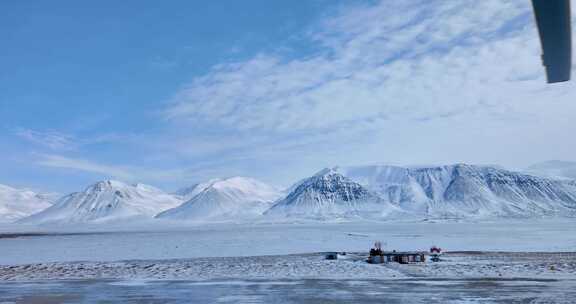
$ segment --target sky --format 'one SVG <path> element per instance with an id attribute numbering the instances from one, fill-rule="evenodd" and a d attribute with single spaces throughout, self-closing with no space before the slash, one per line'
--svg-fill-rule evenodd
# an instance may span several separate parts
<path id="1" fill-rule="evenodd" d="M 576 89 L 574 82 L 547 85 L 540 59 L 540 47 L 529 0 L 416 0 L 396 1 L 392 0 L 200 1 L 57 1 L 0 1 L 0 184 L 64 193 L 81 189 L 98 180 L 111 179 L 152 184 L 169 191 L 214 177 L 249 176 L 279 186 L 286 186 L 325 167 L 374 164 L 429 165 L 460 163 L 495 164 L 516 170 L 538 162 L 553 159 L 575 161 Z"/>

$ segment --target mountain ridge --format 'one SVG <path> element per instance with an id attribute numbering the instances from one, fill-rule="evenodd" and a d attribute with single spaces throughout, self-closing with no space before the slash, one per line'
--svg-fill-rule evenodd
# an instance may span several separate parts
<path id="1" fill-rule="evenodd" d="M 342 173 L 377 193 L 384 199 L 397 205 L 404 209 L 427 216 L 454 216 L 458 217 L 495 216 L 532 216 L 547 215 L 564 211 L 574 214 L 576 206 L 576 182 L 557 180 L 486 166 L 479 166 L 464 164 L 449 165 L 423 168 L 414 168 L 395 166 L 370 166 L 338 168 Z"/>
<path id="2" fill-rule="evenodd" d="M 151 218 L 158 213 L 181 203 L 178 199 L 152 186 L 141 184 L 129 184 L 114 180 L 104 180 L 88 186 L 84 191 L 72 193 L 63 197 L 53 205 L 42 211 L 20 220 L 21 223 L 41 224 L 54 223 L 59 224 L 68 223 L 88 223 L 118 221 L 143 218 Z"/>
<path id="3" fill-rule="evenodd" d="M 311 176 L 303 179 L 284 191 L 247 177 L 220 178 L 198 183 L 172 194 L 144 184 L 129 184 L 112 180 L 98 182 L 81 191 L 67 195 L 40 212 L 18 219 L 23 223 L 61 222 L 65 223 L 102 222 L 135 218 L 201 221 L 239 221 L 260 219 L 297 218 L 327 219 L 362 218 L 389 220 L 402 219 L 427 219 L 458 218 L 462 219 L 507 218 L 576 217 L 576 180 L 550 178 L 488 166 L 460 164 L 433 166 L 410 166 L 384 165 L 335 167 L 323 169 Z"/>

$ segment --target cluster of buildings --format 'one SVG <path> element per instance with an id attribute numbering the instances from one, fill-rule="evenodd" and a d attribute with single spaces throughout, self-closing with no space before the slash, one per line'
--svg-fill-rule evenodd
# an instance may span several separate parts
<path id="1" fill-rule="evenodd" d="M 432 246 L 429 251 L 398 251 L 394 250 L 390 251 L 386 251 L 382 249 L 381 242 L 377 241 L 370 250 L 367 262 L 373 264 L 378 264 L 395 262 L 402 264 L 425 263 L 428 256 L 430 261 L 434 262 L 438 262 L 442 253 L 442 249 L 436 246 Z M 333 260 L 338 259 L 338 253 L 334 252 L 326 253 L 326 259 Z"/>
<path id="2" fill-rule="evenodd" d="M 374 246 L 371 250 L 368 258 L 368 262 L 372 264 L 388 263 L 392 262 L 396 262 L 401 264 L 422 263 L 426 262 L 426 256 L 429 256 L 431 261 L 436 262 L 440 261 L 440 256 L 442 253 L 442 249 L 436 246 L 432 246 L 429 252 L 417 251 L 398 251 L 394 250 L 390 251 L 386 251 L 382 250 L 381 242 L 377 241 Z"/>

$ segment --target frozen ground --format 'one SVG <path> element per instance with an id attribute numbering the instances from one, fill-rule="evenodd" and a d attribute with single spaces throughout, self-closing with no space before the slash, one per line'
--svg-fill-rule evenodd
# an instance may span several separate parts
<path id="1" fill-rule="evenodd" d="M 8 266 L 0 266 L 0 303 L 183 303 L 435 303 L 573 303 L 576 296 L 576 253 L 463 252 L 445 254 L 441 262 L 409 265 L 391 264 L 370 265 L 365 262 L 365 253 L 349 253 L 335 261 L 325 260 L 322 254 L 307 254 L 272 256 L 204 258 L 169 260 L 149 260 L 106 262 L 62 262 Z"/>
<path id="2" fill-rule="evenodd" d="M 209 303 L 359 303 L 573 303 L 576 293 L 576 227 L 572 221 L 543 221 L 529 221 L 466 223 L 449 222 L 441 223 L 368 223 L 228 224 L 181 227 L 122 227 L 91 228 L 72 232 L 62 229 L 15 226 L 0 226 L 0 303 L 99 303 L 103 301 L 132 303 L 177 303 L 186 302 Z M 450 251 L 441 263 L 429 263 L 417 265 L 371 265 L 364 262 L 365 253 L 374 240 L 382 240 L 388 249 L 424 250 L 434 243 Z M 345 258 L 334 261 L 324 260 L 321 251 L 349 251 Z"/>
<path id="3" fill-rule="evenodd" d="M 434 244 L 451 251 L 477 251 L 576 252 L 576 221 L 564 220 L 521 221 L 466 223 L 451 222 L 437 223 L 422 222 L 410 223 L 372 223 L 366 222 L 344 223 L 254 224 L 229 224 L 180 227 L 157 227 L 149 225 L 144 227 L 131 227 L 132 231 L 111 232 L 119 227 L 107 227 L 107 232 L 100 227 L 74 232 L 36 227 L 8 226 L 0 227 L 0 265 L 7 265 L 67 261 L 97 261 L 183 259 L 201 257 L 220 257 L 278 255 L 330 251 L 367 251 L 375 240 L 381 240 L 387 248 L 405 250 L 426 250 Z M 137 232 L 145 229 L 151 232 Z"/>
<path id="4" fill-rule="evenodd" d="M 202 258 L 167 260 L 142 260 L 107 262 L 60 262 L 4 266 L 0 266 L 0 281 L 69 280 L 98 279 L 149 280 L 171 280 L 276 279 L 371 279 L 390 280 L 414 278 L 447 279 L 476 279 L 481 278 L 559 280 L 576 280 L 576 253 L 526 253 L 504 252 L 445 253 L 442 262 L 403 265 L 395 263 L 376 265 L 365 263 L 365 253 L 350 253 L 335 261 L 325 260 L 323 254 L 309 254 L 243 257 Z"/>
<path id="5" fill-rule="evenodd" d="M 427 303 L 573 303 L 576 296 L 576 253 L 465 252 L 445 254 L 443 262 L 410 265 L 390 264 L 371 265 L 366 263 L 364 254 L 350 253 L 336 261 L 324 260 L 322 254 L 312 254 L 248 257 L 201 258 L 175 260 L 151 260 L 108 262 L 64 262 L 10 266 L 0 266 L 0 303 L 173 303 Z"/>

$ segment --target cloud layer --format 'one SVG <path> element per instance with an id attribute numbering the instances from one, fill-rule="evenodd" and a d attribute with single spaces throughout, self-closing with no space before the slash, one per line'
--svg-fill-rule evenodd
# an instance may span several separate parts
<path id="1" fill-rule="evenodd" d="M 174 103 L 165 113 L 169 120 L 187 121 L 197 126 L 208 125 L 233 129 L 270 132 L 285 132 L 348 128 L 356 124 L 377 125 L 383 120 L 397 117 L 412 120 L 436 119 L 465 113 L 488 112 L 492 115 L 500 115 L 515 110 L 512 99 L 524 99 L 534 91 L 546 89 L 539 59 L 539 47 L 529 5 L 523 1 L 404 1 L 400 4 L 393 1 L 382 1 L 377 4 L 343 9 L 340 13 L 322 20 L 316 28 L 310 30 L 308 42 L 322 46 L 320 53 L 302 58 L 284 58 L 276 53 L 260 54 L 247 61 L 219 65 L 206 75 L 195 80 L 175 96 Z"/>
<path id="2" fill-rule="evenodd" d="M 540 47 L 529 1 L 522 0 L 402 1 L 384 0 L 344 6 L 330 11 L 304 32 L 288 37 L 272 51 L 263 51 L 246 60 L 222 63 L 184 85 L 161 110 L 162 129 L 130 139 L 145 156 L 140 155 L 142 166 L 147 168 L 102 165 L 76 157 L 44 155 L 39 163 L 45 166 L 72 168 L 127 178 L 177 180 L 241 174 L 289 183 L 324 166 L 387 162 L 400 163 L 448 163 L 453 162 L 498 163 L 510 166 L 526 165 L 547 158 L 568 159 L 576 146 L 573 140 L 576 92 L 573 83 L 547 85 L 540 61 Z M 56 150 L 65 151 L 67 147 L 83 146 L 74 137 L 55 132 L 22 131 L 18 135 Z"/>

